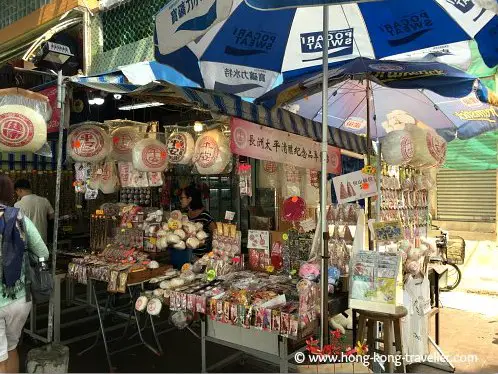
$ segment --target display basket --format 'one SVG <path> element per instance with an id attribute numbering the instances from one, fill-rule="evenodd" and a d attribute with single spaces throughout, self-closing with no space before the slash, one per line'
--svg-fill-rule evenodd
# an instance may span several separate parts
<path id="1" fill-rule="evenodd" d="M 191 249 L 179 250 L 172 248 L 168 248 L 168 249 L 170 256 L 170 262 L 172 266 L 176 269 L 181 269 L 182 266 L 186 263 L 190 263 L 192 259 L 192 251 Z"/>
<path id="2" fill-rule="evenodd" d="M 446 251 L 445 255 L 447 262 L 451 264 L 460 265 L 464 264 L 465 254 L 465 241 L 462 237 L 456 236 L 450 236 L 446 247 Z"/>

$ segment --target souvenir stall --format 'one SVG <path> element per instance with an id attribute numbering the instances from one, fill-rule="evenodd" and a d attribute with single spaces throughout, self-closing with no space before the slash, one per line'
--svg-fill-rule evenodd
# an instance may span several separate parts
<path id="1" fill-rule="evenodd" d="M 371 169 L 371 172 L 377 175 L 378 193 L 375 215 L 366 224 L 374 243 L 375 251 L 358 251 L 352 253 L 350 284 L 350 307 L 360 310 L 378 312 L 393 315 L 400 312 L 399 306 L 405 307 L 406 314 L 401 323 L 401 330 L 395 337 L 396 351 L 383 351 L 387 354 L 396 354 L 402 347 L 403 353 L 420 357 L 429 354 L 429 344 L 433 346 L 442 355 L 442 350 L 438 347 L 439 321 L 438 271 L 430 262 L 432 257 L 438 254 L 435 242 L 427 239 L 429 227 L 429 190 L 435 187 L 435 182 L 430 175 L 430 169 L 439 167 L 444 163 L 446 154 L 446 141 L 427 125 L 403 112 L 404 122 L 396 121 L 397 129 L 392 129 L 378 144 L 379 152 L 377 170 Z M 364 339 L 370 350 L 378 350 L 377 343 L 364 335 L 366 328 L 360 312 L 359 328 L 361 332 L 359 338 L 363 344 Z M 434 316 L 436 321 L 436 342 L 429 335 L 429 319 Z M 334 180 L 337 190 L 344 198 L 351 194 L 345 189 Z M 435 296 L 432 301 L 429 278 L 430 274 L 435 276 L 434 288 Z M 424 363 L 445 370 L 454 371 L 453 365 L 441 365 Z M 382 339 L 393 332 L 386 327 Z M 379 362 L 371 362 L 372 367 L 379 369 Z M 387 367 L 388 372 L 394 368 Z"/>
<path id="2" fill-rule="evenodd" d="M 158 124 L 124 120 L 110 120 L 102 123 L 86 122 L 74 125 L 68 129 L 67 143 L 67 154 L 74 167 L 74 189 L 88 200 L 94 199 L 100 194 L 117 194 L 119 200 L 102 206 L 91 215 L 89 251 L 79 256 L 75 253 L 68 267 L 68 276 L 78 283 L 88 285 L 93 298 L 92 305 L 98 305 L 96 283 L 107 290 L 106 307 L 103 312 L 97 307 L 100 326 L 96 342 L 82 353 L 95 346 L 100 333 L 107 343 L 104 314 L 112 309 L 113 314 L 126 318 L 129 322 L 133 314 L 141 342 L 155 353 L 160 354 L 162 350 L 157 337 L 156 327 L 151 315 L 144 321 L 152 328 L 155 344 L 149 344 L 143 339 L 141 320 L 134 307 L 135 301 L 147 282 L 157 276 L 167 275 L 172 266 L 179 268 L 184 264 L 192 261 L 192 252 L 202 250 L 208 246 L 208 236 L 202 223 L 189 222 L 189 218 L 178 210 L 171 211 L 171 186 L 165 183 L 167 177 L 175 178 L 175 167 L 191 167 L 199 176 L 231 173 L 232 165 L 232 155 L 221 125 L 199 134 L 194 133 L 191 126 L 185 126 L 183 132 L 176 129 L 167 133 L 158 132 Z M 128 293 L 131 299 L 129 308 L 124 307 L 124 314 L 114 304 L 115 295 Z M 112 369 L 111 357 L 114 353 L 106 343 L 105 347 L 109 364 Z M 237 239 L 233 230 L 234 237 L 240 254 L 240 233 Z M 120 346 L 119 352 L 127 347 Z"/>
<path id="3" fill-rule="evenodd" d="M 88 200 L 100 195 L 113 194 L 119 196 L 115 202 L 103 205 L 92 214 L 90 229 L 90 251 L 74 257 L 68 267 L 70 278 L 88 286 L 92 300 L 97 305 L 97 284 L 108 292 L 106 308 L 97 308 L 100 322 L 99 332 L 107 343 L 104 319 L 122 293 L 129 293 L 132 302 L 115 311 L 127 318 L 132 315 L 139 331 L 148 325 L 152 330 L 155 343 L 150 345 L 139 332 L 141 343 L 158 354 L 162 350 L 157 338 L 156 326 L 170 308 L 175 312 L 171 319 L 177 327 L 185 327 L 193 316 L 202 315 L 202 345 L 213 338 L 213 324 L 221 321 L 210 319 L 207 307 L 192 305 L 188 313 L 181 303 L 171 301 L 172 291 L 193 294 L 207 292 L 206 303 L 210 303 L 212 288 L 226 290 L 223 300 L 238 305 L 282 308 L 289 318 L 284 317 L 284 329 L 280 330 L 285 340 L 285 347 L 279 343 L 278 325 L 273 333 L 263 335 L 273 361 L 287 366 L 288 337 L 292 341 L 310 334 L 316 326 L 316 265 L 300 267 L 302 261 L 290 260 L 299 251 L 298 244 L 305 241 L 311 250 L 316 222 L 317 187 L 308 193 L 309 208 L 304 203 L 304 190 L 296 190 L 298 182 L 285 193 L 285 199 L 278 205 L 287 215 L 272 232 L 272 239 L 262 246 L 283 247 L 286 241 L 292 242 L 292 252 L 275 250 L 272 255 L 258 255 L 258 263 L 255 268 L 246 254 L 245 241 L 254 241 L 258 232 L 249 233 L 241 228 L 239 211 L 225 213 L 225 220 L 219 219 L 208 241 L 206 231 L 175 210 L 174 193 L 169 182 L 176 179 L 175 172 L 186 168 L 203 177 L 233 172 L 239 179 L 238 196 L 250 200 L 254 192 L 253 176 L 257 167 L 254 159 L 242 152 L 235 156 L 234 138 L 242 148 L 239 130 L 235 138 L 234 120 L 218 114 L 236 115 L 268 126 L 278 122 L 281 128 L 288 131 L 290 123 L 298 124 L 297 129 L 306 129 L 308 137 L 314 137 L 316 124 L 281 110 L 261 116 L 267 109 L 244 102 L 238 98 L 182 88 L 182 97 L 176 101 L 212 110 L 218 113 L 202 132 L 195 131 L 194 120 L 186 126 L 161 129 L 156 124 L 125 120 L 80 123 L 69 127 L 66 144 L 69 160 L 74 166 L 75 174 L 74 189 Z M 287 144 L 281 152 L 311 163 L 309 170 L 317 169 L 316 143 L 300 136 L 314 144 Z M 257 320 L 254 308 L 250 308 L 248 322 L 227 333 L 226 339 L 218 335 L 220 342 L 239 341 L 229 334 L 246 334 L 262 328 Z M 254 292 L 242 298 L 232 293 L 232 276 L 243 282 L 254 283 Z M 351 136 L 338 132 L 334 145 L 346 144 L 347 151 L 364 149 L 363 140 L 345 141 Z M 346 308 L 347 297 L 331 297 L 331 309 L 338 313 Z M 332 147 L 331 172 L 340 173 L 340 150 Z M 191 253 L 203 248 L 207 241 L 211 243 L 211 251 L 198 260 Z M 156 86 L 154 93 L 140 97 L 142 101 L 164 100 Z M 317 175 L 303 169 L 298 170 L 311 181 Z M 106 342 L 105 347 L 110 367 L 113 352 Z M 340 215 L 351 218 L 354 210 L 349 208 Z M 278 146 L 265 139 L 259 147 Z M 267 289 L 263 286 L 271 276 L 273 286 Z M 339 273 L 334 278 L 339 290 Z M 247 141 L 252 146 L 253 138 L 248 136 Z M 276 325 L 283 320 L 275 317 Z M 228 319 L 236 318 L 233 312 Z M 169 87 L 163 89 L 171 94 Z"/>

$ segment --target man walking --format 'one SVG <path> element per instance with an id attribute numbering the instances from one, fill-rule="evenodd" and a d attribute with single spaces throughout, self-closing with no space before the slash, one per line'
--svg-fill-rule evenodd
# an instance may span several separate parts
<path id="1" fill-rule="evenodd" d="M 48 219 L 54 219 L 54 210 L 49 201 L 45 198 L 32 193 L 30 182 L 24 179 L 16 180 L 15 189 L 16 194 L 20 199 L 15 205 L 15 207 L 20 209 L 34 224 L 38 230 L 45 243 L 47 243 L 47 235 Z"/>

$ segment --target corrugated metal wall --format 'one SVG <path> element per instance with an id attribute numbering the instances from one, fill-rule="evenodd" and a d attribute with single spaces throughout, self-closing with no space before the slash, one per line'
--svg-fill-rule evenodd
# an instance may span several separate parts
<path id="1" fill-rule="evenodd" d="M 442 220 L 453 221 L 494 222 L 496 218 L 496 170 L 478 171 L 470 171 L 448 170 L 443 170 L 438 171 L 437 178 L 437 219 Z"/>

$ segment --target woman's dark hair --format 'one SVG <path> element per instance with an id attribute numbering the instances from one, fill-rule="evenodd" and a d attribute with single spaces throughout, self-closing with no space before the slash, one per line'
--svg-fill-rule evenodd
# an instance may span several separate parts
<path id="1" fill-rule="evenodd" d="M 8 176 L 4 175 L 0 175 L 0 203 L 6 205 L 10 205 L 13 203 L 14 197 L 14 185 L 12 181 Z"/>
<path id="2" fill-rule="evenodd" d="M 186 197 L 191 198 L 192 200 L 190 204 L 190 209 L 195 210 L 204 208 L 204 206 L 202 200 L 202 194 L 200 189 L 198 189 L 195 185 L 191 185 L 183 189 L 183 193 L 184 193 Z"/>

